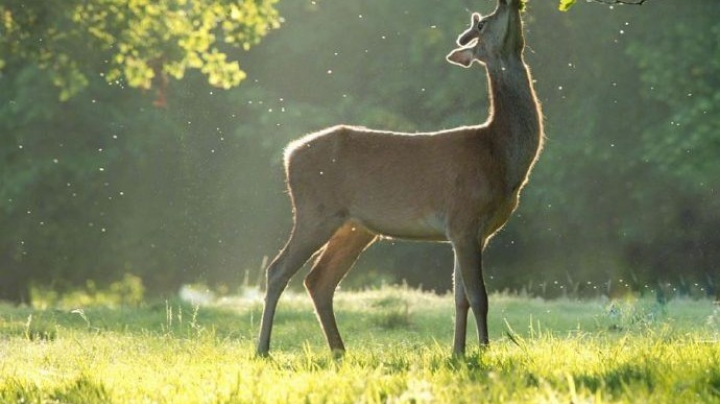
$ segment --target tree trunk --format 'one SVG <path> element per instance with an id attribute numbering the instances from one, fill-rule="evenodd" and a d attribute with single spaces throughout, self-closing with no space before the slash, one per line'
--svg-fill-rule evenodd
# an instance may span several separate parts
<path id="1" fill-rule="evenodd" d="M 29 283 L 29 278 L 23 270 L 15 258 L 7 251 L 0 254 L 0 301 L 6 301 L 15 304 L 30 304 Z"/>

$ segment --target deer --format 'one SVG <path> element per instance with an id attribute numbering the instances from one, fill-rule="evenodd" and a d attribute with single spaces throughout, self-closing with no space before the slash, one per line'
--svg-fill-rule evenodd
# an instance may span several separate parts
<path id="1" fill-rule="evenodd" d="M 450 243 L 454 254 L 453 285 L 455 316 L 453 355 L 464 356 L 469 309 L 474 314 L 480 348 L 488 345 L 488 296 L 483 277 L 482 254 L 490 238 L 504 226 L 518 205 L 521 192 L 541 151 L 544 139 L 541 108 L 534 91 L 532 78 L 523 56 L 525 44 L 521 16 L 522 0 L 498 0 L 495 10 L 486 17 L 472 12 L 470 26 L 457 37 L 457 47 L 445 59 L 452 64 L 469 69 L 475 61 L 485 69 L 489 85 L 489 116 L 485 123 L 426 133 L 401 133 L 344 125 L 327 128 L 290 143 L 284 154 L 286 180 L 293 211 L 293 226 L 288 241 L 266 270 L 266 289 L 257 350 L 259 356 L 269 355 L 272 326 L 278 302 L 290 279 L 312 256 L 316 258 L 304 282 L 330 350 L 340 355 L 346 350 L 336 322 L 333 304 L 335 291 L 361 253 L 379 237 Z"/>

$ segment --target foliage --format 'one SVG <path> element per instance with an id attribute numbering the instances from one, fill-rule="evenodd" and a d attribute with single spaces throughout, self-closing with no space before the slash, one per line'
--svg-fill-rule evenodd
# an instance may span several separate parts
<path id="1" fill-rule="evenodd" d="M 145 291 L 141 278 L 130 274 L 125 274 L 121 280 L 110 283 L 108 288 L 99 288 L 91 279 L 86 282 L 85 288 L 73 290 L 68 293 L 59 293 L 55 290 L 38 287 L 31 289 L 31 300 L 34 308 L 45 309 L 52 307 L 60 307 L 65 308 L 95 306 L 108 306 L 112 307 L 125 306 L 137 306 L 143 302 Z"/>
<path id="2" fill-rule="evenodd" d="M 182 79 L 188 69 L 200 70 L 214 87 L 228 88 L 236 85 L 246 77 L 237 61 L 228 59 L 227 50 L 236 47 L 247 50 L 281 22 L 274 6 L 276 0 L 249 1 L 206 0 L 202 1 L 173 0 L 153 1 L 144 0 L 122 1 L 118 0 L 66 1 L 60 6 L 44 2 L 27 2 L 20 0 L 10 0 L 0 5 L 0 56 L 0 69 L 10 63 L 29 62 L 48 72 L 54 84 L 61 88 L 60 99 L 67 100 L 88 85 L 90 76 L 103 76 L 108 83 L 148 89 L 154 82 L 161 83 L 168 77 Z M 87 50 L 92 50 L 92 60 L 88 63 Z"/>
<path id="3" fill-rule="evenodd" d="M 720 167 L 717 159 L 710 156 L 716 152 L 720 143 L 720 120 L 708 118 L 720 116 L 720 80 L 717 74 L 720 69 L 720 60 L 709 55 L 720 55 L 720 23 L 709 14 L 717 11 L 717 6 L 709 1 L 692 8 L 682 8 L 672 15 L 664 14 L 659 18 L 652 19 L 654 24 L 666 24 L 668 29 L 641 34 L 633 40 L 627 52 L 635 59 L 642 70 L 641 79 L 645 84 L 644 95 L 649 99 L 658 103 L 660 108 L 668 112 L 666 117 L 647 129 L 642 136 L 647 144 L 645 158 L 660 165 L 676 175 L 691 187 L 702 191 L 713 182 Z M 654 47 L 643 46 L 644 41 L 652 39 Z M 683 58 L 672 54 L 682 48 Z"/>
<path id="4" fill-rule="evenodd" d="M 289 140 L 339 122 L 413 133 L 482 122 L 487 118 L 487 86 L 482 69 L 457 69 L 443 60 L 469 19 L 466 5 L 425 0 L 346 2 L 292 2 L 276 3 L 208 1 L 187 3 L 186 7 L 209 6 L 180 18 L 181 1 L 153 2 L 151 10 L 168 10 L 169 20 L 131 11 L 140 1 L 122 9 L 126 17 L 98 18 L 119 2 L 70 1 L 59 7 L 11 0 L 2 4 L 0 103 L 0 300 L 28 301 L 30 289 L 71 291 L 92 281 L 102 291 L 128 274 L 140 277 L 148 295 L 174 293 L 181 284 L 199 282 L 232 291 L 244 282 L 255 285 L 263 280 L 261 267 L 282 247 L 291 223 L 281 164 L 282 150 Z M 718 66 L 717 1 L 705 0 L 675 5 L 649 1 L 642 7 L 574 7 L 572 13 L 557 13 L 558 2 L 529 1 L 524 15 L 528 48 L 525 53 L 544 109 L 548 142 L 516 214 L 485 251 L 485 275 L 490 289 L 523 291 L 539 297 L 621 295 L 631 291 L 667 290 L 669 294 L 717 295 L 720 233 L 717 121 Z M 371 247 L 342 285 L 348 287 L 407 281 L 411 285 L 442 291 L 451 287 L 452 256 L 449 246 L 388 240 Z M 227 54 L 226 62 L 240 60 L 248 80 L 228 91 L 209 84 L 209 73 L 194 67 L 179 40 L 202 34 L 196 45 Z M 169 66 L 185 66 L 182 81 L 150 82 L 165 95 L 165 109 L 152 106 L 159 94 L 130 88 L 130 76 L 107 82 L 112 69 L 124 76 L 129 58 L 138 57 L 148 68 L 160 53 Z M 255 20 L 229 22 L 251 43 L 283 17 L 283 28 L 268 32 L 260 46 L 244 51 L 241 41 L 226 45 L 222 18 L 205 27 L 203 15 L 252 4 L 263 9 Z M 415 316 L 398 305 L 386 313 L 414 325 Z M 203 29 L 174 31 L 166 24 L 192 24 Z M 62 103 L 57 95 L 70 87 L 75 96 Z M 481 12 L 490 12 L 494 2 L 477 2 Z M 106 44 L 103 31 L 114 37 L 113 47 Z M 73 67 L 86 79 L 72 81 Z M 24 19 L 35 20 L 35 25 L 13 23 Z"/>
<path id="5" fill-rule="evenodd" d="M 611 6 L 616 5 L 642 5 L 648 0 L 587 0 L 587 2 L 592 2 L 609 5 Z M 564 12 L 569 10 L 576 4 L 577 0 L 560 0 L 558 9 Z"/>
<path id="6" fill-rule="evenodd" d="M 568 11 L 576 2 L 576 0 L 560 0 L 559 6 L 559 10 L 562 11 Z"/>
<path id="7" fill-rule="evenodd" d="M 9 1 L 0 5 L 0 90 L 2 102 L 0 109 L 0 197 L 5 231 L 0 236 L 0 266 L 3 272 L 0 298 L 18 301 L 29 299 L 28 288 L 30 283 L 59 288 L 82 284 L 88 279 L 102 283 L 115 281 L 126 272 L 142 273 L 132 267 L 134 257 L 108 263 L 93 257 L 88 259 L 83 251 L 100 251 L 108 230 L 107 219 L 127 195 L 130 187 L 122 186 L 117 166 L 142 170 L 149 150 L 165 141 L 183 147 L 175 136 L 183 131 L 177 126 L 188 117 L 180 110 L 171 115 L 149 106 L 147 94 L 128 91 L 125 87 L 158 88 L 155 105 L 165 106 L 169 83 L 164 77 L 182 78 L 188 70 L 192 80 L 202 86 L 199 73 L 213 86 L 227 88 L 236 84 L 246 76 L 237 63 L 238 52 L 227 56 L 234 48 L 246 50 L 280 23 L 274 0 L 241 2 L 219 1 L 164 1 L 160 2 L 76 1 L 64 2 L 62 7 L 43 2 Z M 113 254 L 112 250 L 137 251 L 136 240 L 124 238 L 103 253 Z M 159 280 L 145 279 L 150 285 L 165 284 L 172 274 L 162 273 Z M 144 256 L 137 258 L 150 267 L 158 264 Z"/>
<path id="8" fill-rule="evenodd" d="M 0 401 L 125 402 L 171 401 L 256 402 L 497 402 L 716 402 L 720 393 L 718 326 L 705 320 L 714 315 L 712 301 L 675 300 L 665 305 L 665 311 L 652 322 L 635 322 L 620 330 L 613 307 L 633 312 L 658 304 L 646 300 L 600 301 L 546 301 L 506 295 L 491 295 L 491 346 L 482 352 L 473 347 L 465 358 L 451 358 L 453 298 L 403 289 L 387 289 L 338 294 L 339 323 L 348 339 L 348 354 L 336 361 L 327 350 L 307 296 L 285 295 L 280 304 L 271 359 L 254 358 L 253 343 L 260 312 L 259 301 L 231 300 L 207 307 L 193 308 L 172 301 L 133 308 L 86 308 L 83 318 L 71 311 L 0 307 L 0 331 L 6 337 L 0 349 L 4 364 L 0 372 Z M 407 303 L 413 313 L 413 322 L 389 329 L 373 324 L 376 309 L 398 299 Z M 52 338 L 40 339 L 27 338 L 43 330 Z"/>

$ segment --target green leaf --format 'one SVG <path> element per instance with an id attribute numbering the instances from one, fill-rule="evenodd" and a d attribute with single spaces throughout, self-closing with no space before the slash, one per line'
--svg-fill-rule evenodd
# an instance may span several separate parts
<path id="1" fill-rule="evenodd" d="M 564 12 L 569 10 L 576 2 L 576 0 L 560 0 L 559 9 L 559 10 Z"/>

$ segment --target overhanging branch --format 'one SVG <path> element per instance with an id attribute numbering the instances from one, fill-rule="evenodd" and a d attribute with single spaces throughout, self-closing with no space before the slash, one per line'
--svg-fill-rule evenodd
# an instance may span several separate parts
<path id="1" fill-rule="evenodd" d="M 613 5 L 617 4 L 630 5 L 640 5 L 644 4 L 647 0 L 588 0 L 590 1 L 598 3 Z"/>

